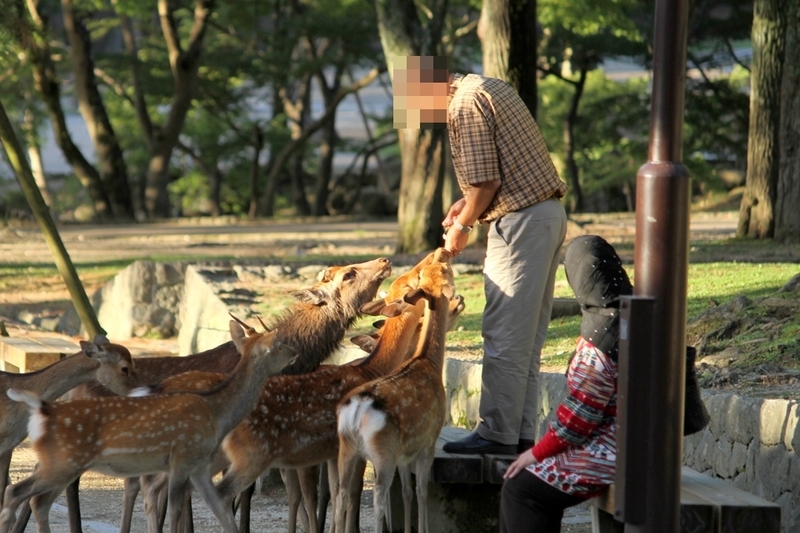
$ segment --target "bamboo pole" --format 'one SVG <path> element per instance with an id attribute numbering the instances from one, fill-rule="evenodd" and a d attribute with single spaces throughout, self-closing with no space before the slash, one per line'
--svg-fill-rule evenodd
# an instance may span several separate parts
<path id="1" fill-rule="evenodd" d="M 82 323 L 91 339 L 100 334 L 105 334 L 90 303 L 76 270 L 58 232 L 49 210 L 38 188 L 22 147 L 14 131 L 4 107 L 0 101 L 0 137 L 6 157 L 14 171 L 23 192 L 44 235 L 45 240 L 53 255 L 58 270 L 65 282 Z"/>

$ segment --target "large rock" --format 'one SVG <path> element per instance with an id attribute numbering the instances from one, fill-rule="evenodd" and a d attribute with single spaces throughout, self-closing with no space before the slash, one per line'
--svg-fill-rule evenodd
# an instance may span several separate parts
<path id="1" fill-rule="evenodd" d="M 158 263 L 140 259 L 124 269 L 113 279 L 107 283 L 91 297 L 91 302 L 102 328 L 106 331 L 109 338 L 116 340 L 123 340 L 135 337 L 144 337 L 167 338 L 175 336 L 180 328 L 179 309 L 183 294 L 185 263 Z M 61 319 L 60 328 L 64 333 L 87 335 L 80 321 L 76 312 L 73 308 Z"/>

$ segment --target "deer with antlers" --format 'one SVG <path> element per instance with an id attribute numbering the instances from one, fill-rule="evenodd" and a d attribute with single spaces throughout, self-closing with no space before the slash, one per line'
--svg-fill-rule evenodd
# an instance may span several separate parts
<path id="1" fill-rule="evenodd" d="M 374 349 L 367 358 L 358 364 L 323 367 L 310 374 L 291 376 L 278 376 L 268 380 L 258 404 L 252 413 L 223 440 L 222 447 L 231 464 L 217 487 L 224 501 L 229 502 L 271 465 L 283 468 L 300 468 L 318 464 L 322 461 L 336 458 L 337 438 L 335 406 L 344 395 L 354 388 L 392 371 L 411 353 L 409 346 L 415 336 L 424 306 L 407 304 L 401 301 L 381 305 L 382 313 L 387 316 L 383 332 Z M 309 512 L 309 527 L 316 532 L 318 525 L 313 513 Z M 307 508 L 314 509 L 314 502 L 306 500 Z M 332 490 L 338 489 L 338 483 L 331 486 Z M 246 517 L 242 515 L 241 521 L 246 523 Z M 312 493 L 303 496 L 313 497 Z"/>
<path id="2" fill-rule="evenodd" d="M 449 263 L 451 256 L 444 248 L 438 248 L 423 258 L 412 268 L 393 281 L 383 300 L 372 301 L 361 308 L 365 314 L 379 315 L 384 306 L 402 299 L 409 292 L 418 288 L 422 269 L 433 263 Z M 294 533 L 298 504 L 301 488 L 312 486 L 314 472 L 299 468 L 293 480 L 291 475 L 284 476 L 290 503 L 289 533 Z M 328 485 L 319 483 L 319 509 L 318 520 L 321 530 L 324 523 L 327 505 L 331 498 L 331 492 L 328 486 L 337 487 L 337 460 L 333 459 L 328 462 L 329 481 Z M 364 334 L 354 337 L 350 340 L 366 352 L 373 350 L 384 331 L 386 320 L 380 320 L 373 323 L 377 331 L 368 335 Z M 352 502 L 359 502 L 363 486 L 363 476 L 366 465 L 366 461 L 358 461 L 354 466 L 349 491 Z M 455 325 L 458 318 L 465 308 L 463 296 L 456 295 L 449 300 L 447 331 L 451 330 Z M 409 352 L 407 358 L 411 357 L 417 347 L 422 328 L 422 319 L 421 319 L 408 346 Z M 358 513 L 352 513 L 353 519 L 348 521 L 348 532 L 356 533 L 360 530 Z M 308 520 L 301 512 L 300 517 L 307 527 Z"/>
<path id="3" fill-rule="evenodd" d="M 236 321 L 230 321 L 231 337 L 243 356 L 227 380 L 210 391 L 198 394 L 184 393 L 137 397 L 100 398 L 59 403 L 46 403 L 29 391 L 9 389 L 9 398 L 27 403 L 32 414 L 29 426 L 29 435 L 40 464 L 32 476 L 7 488 L 5 505 L 0 513 L 0 533 L 7 533 L 20 503 L 30 498 L 39 533 L 49 533 L 49 510 L 57 495 L 85 470 L 94 470 L 114 476 L 136 476 L 162 471 L 169 472 L 169 508 L 170 532 L 176 533 L 182 508 L 184 489 L 190 480 L 212 510 L 227 533 L 237 533 L 231 509 L 223 505 L 211 481 L 209 464 L 223 437 L 251 411 L 267 378 L 294 362 L 296 355 L 293 349 L 274 341 L 277 332 L 245 338 L 244 331 Z"/>
<path id="4" fill-rule="evenodd" d="M 412 304 L 425 302 L 422 334 L 414 356 L 390 375 L 366 384 L 350 392 L 340 403 L 337 410 L 339 441 L 338 469 L 341 474 L 334 515 L 335 531 L 345 531 L 345 522 L 355 519 L 358 508 L 347 489 L 352 483 L 350 477 L 358 461 L 366 459 L 374 464 L 376 475 L 374 494 L 374 524 L 376 533 L 381 530 L 385 518 L 391 531 L 389 492 L 395 469 L 400 473 L 404 507 L 404 531 L 411 532 L 411 470 L 417 475 L 418 532 L 427 533 L 427 484 L 435 450 L 435 442 L 445 421 L 445 394 L 442 379 L 448 304 L 455 292 L 452 270 L 447 263 L 433 263 L 422 269 L 418 290 L 405 296 L 405 301 Z"/>
<path id="5" fill-rule="evenodd" d="M 20 374 L 0 372 L 0 388 L 3 392 L 0 396 L 0 506 L 2 506 L 13 449 L 27 436 L 29 410 L 24 406 L 5 397 L 5 391 L 11 388 L 22 389 L 31 391 L 47 402 L 54 401 L 75 387 L 96 379 L 106 387 L 119 394 L 126 394 L 139 384 L 130 352 L 124 346 L 110 343 L 104 335 L 98 335 L 91 341 L 80 341 L 81 352 L 74 354 L 35 372 Z"/>
<path id="6" fill-rule="evenodd" d="M 386 258 L 379 258 L 356 264 L 330 267 L 322 271 L 316 283 L 312 286 L 293 293 L 297 300 L 269 326 L 279 332 L 276 340 L 293 346 L 299 354 L 297 360 L 283 372 L 289 374 L 313 371 L 339 347 L 346 331 L 360 314 L 360 307 L 374 298 L 381 284 L 391 274 L 391 262 Z M 137 358 L 137 368 L 141 383 L 153 384 L 175 375 L 190 371 L 230 373 L 241 358 L 234 343 L 230 341 L 210 350 L 183 357 L 159 357 Z M 133 504 L 140 489 L 139 478 L 126 479 L 123 500 L 122 533 L 128 533 Z M 67 488 L 70 533 L 81 533 L 78 490 L 79 478 Z M 78 387 L 72 394 L 75 399 L 113 396 L 114 392 L 95 382 Z M 15 529 L 24 529 L 28 516 L 26 512 Z"/>

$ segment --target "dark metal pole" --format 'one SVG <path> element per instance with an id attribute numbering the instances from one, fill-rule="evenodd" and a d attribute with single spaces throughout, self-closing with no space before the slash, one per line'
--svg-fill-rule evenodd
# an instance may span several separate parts
<path id="1" fill-rule="evenodd" d="M 652 331 L 631 331 L 631 336 L 650 334 L 653 348 L 650 366 L 650 430 L 636 439 L 649 450 L 645 471 L 635 474 L 646 476 L 646 516 L 643 524 L 625 524 L 626 533 L 675 533 L 679 532 L 680 487 L 685 359 L 685 337 L 690 181 L 687 170 L 681 162 L 686 54 L 687 0 L 656 0 L 653 81 L 650 140 L 648 161 L 637 173 L 635 264 L 635 296 L 654 298 Z"/>

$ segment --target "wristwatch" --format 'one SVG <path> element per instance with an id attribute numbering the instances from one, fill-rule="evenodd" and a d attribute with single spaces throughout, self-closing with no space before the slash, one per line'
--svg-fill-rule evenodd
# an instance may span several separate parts
<path id="1" fill-rule="evenodd" d="M 453 226 L 457 229 L 462 233 L 466 234 L 473 230 L 473 226 L 468 226 L 462 225 L 455 217 L 453 220 Z"/>

